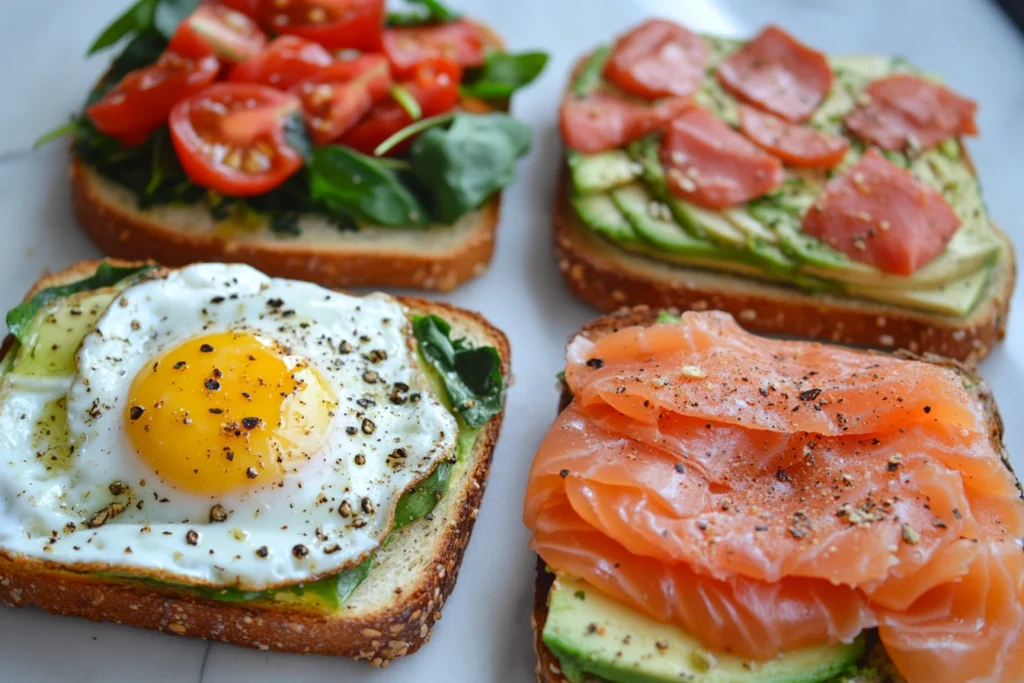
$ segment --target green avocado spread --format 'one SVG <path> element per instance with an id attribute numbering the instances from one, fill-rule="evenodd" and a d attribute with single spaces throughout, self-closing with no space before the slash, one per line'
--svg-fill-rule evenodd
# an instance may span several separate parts
<path id="1" fill-rule="evenodd" d="M 621 248 L 659 262 L 718 271 L 793 286 L 809 292 L 828 292 L 938 315 L 961 317 L 969 315 L 988 289 L 994 266 L 1002 256 L 1002 243 L 989 220 L 977 180 L 955 137 L 928 151 L 884 152 L 888 158 L 943 195 L 963 222 L 941 255 L 909 276 L 894 275 L 855 260 L 801 231 L 802 219 L 832 176 L 854 165 L 865 150 L 862 142 L 854 137 L 845 159 L 834 169 L 807 169 L 786 167 L 783 185 L 746 204 L 723 210 L 706 210 L 669 193 L 658 151 L 660 138 L 655 135 L 633 142 L 628 148 L 587 155 L 570 150 L 567 156 L 572 182 L 568 190 L 570 203 L 584 226 Z M 809 122 L 809 126 L 834 135 L 844 135 L 843 119 L 855 107 L 867 83 L 891 73 L 916 71 L 904 59 L 875 56 L 830 57 L 835 77 L 830 93 Z M 731 125 L 738 126 L 738 102 L 719 85 L 714 75 L 716 64 L 743 44 L 738 41 L 706 36 L 712 55 L 695 101 Z M 607 48 L 595 51 L 573 87 L 580 97 L 603 83 L 601 74 L 609 53 Z"/>
<path id="2" fill-rule="evenodd" d="M 499 357 L 492 347 L 471 347 L 463 340 L 449 340 L 447 323 L 433 316 L 416 319 L 434 323 L 430 350 L 446 344 L 457 353 L 473 354 L 479 361 L 470 371 L 455 367 L 443 370 L 445 359 L 427 355 L 430 351 L 418 334 L 417 361 L 431 390 L 456 418 L 459 428 L 454 462 L 441 462 L 430 475 L 405 493 L 396 504 L 393 531 L 428 516 L 446 492 L 451 481 L 458 478 L 467 467 L 481 427 L 502 405 L 504 393 Z M 0 381 L 16 381 L 18 377 L 70 377 L 76 373 L 76 350 L 107 308 L 134 278 L 130 275 L 113 284 L 93 290 L 86 280 L 76 292 L 74 284 L 52 296 L 42 295 L 8 314 L 8 325 L 17 338 L 0 365 Z M 360 563 L 331 576 L 313 582 L 258 592 L 249 592 L 234 588 L 219 589 L 175 584 L 123 574 L 108 574 L 123 580 L 134 581 L 223 601 L 243 601 L 299 603 L 317 608 L 332 610 L 342 607 L 372 570 L 375 556 L 373 552 Z M 49 405 L 37 431 L 38 448 L 59 467 L 70 467 L 73 455 L 68 446 L 66 402 L 61 398 Z M 452 405 L 453 391 L 461 398 L 470 395 L 476 408 L 471 412 Z M 393 532 L 382 542 L 385 547 L 395 537 Z"/>

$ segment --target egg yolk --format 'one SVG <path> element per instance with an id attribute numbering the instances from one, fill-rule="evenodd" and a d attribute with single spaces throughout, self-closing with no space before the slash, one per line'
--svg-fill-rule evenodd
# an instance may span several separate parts
<path id="1" fill-rule="evenodd" d="M 135 376 L 124 413 L 127 436 L 139 456 L 165 483 L 196 494 L 218 494 L 276 484 L 322 448 L 327 438 L 329 422 L 336 404 L 317 371 L 304 363 L 286 360 L 287 350 L 246 332 L 225 332 L 190 339 L 151 362 Z"/>

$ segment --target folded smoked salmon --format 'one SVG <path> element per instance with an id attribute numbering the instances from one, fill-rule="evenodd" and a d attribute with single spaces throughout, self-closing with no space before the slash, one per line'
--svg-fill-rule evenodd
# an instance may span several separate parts
<path id="1" fill-rule="evenodd" d="M 569 346 L 564 385 L 571 399 L 543 441 L 530 473 L 524 516 L 534 547 L 554 580 L 540 608 L 541 680 L 603 680 L 625 683 L 673 681 L 788 682 L 905 680 L 910 683 L 1021 682 L 1024 674 L 1024 499 L 1002 451 L 999 420 L 983 385 L 953 363 L 929 362 L 805 342 L 768 340 L 743 332 L 726 313 L 689 313 L 657 323 L 645 308 L 588 326 Z"/>

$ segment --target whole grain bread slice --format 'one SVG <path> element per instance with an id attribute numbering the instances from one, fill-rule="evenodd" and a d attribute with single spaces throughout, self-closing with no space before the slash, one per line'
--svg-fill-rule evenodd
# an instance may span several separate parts
<path id="1" fill-rule="evenodd" d="M 970 362 L 981 361 L 1006 334 L 1009 306 L 1016 279 L 1015 253 L 1010 239 L 996 227 L 995 231 L 1002 243 L 1002 256 L 994 266 L 988 286 L 978 306 L 967 317 L 959 318 L 919 312 L 900 307 L 826 293 L 808 293 L 794 287 L 723 272 L 667 263 L 621 249 L 583 224 L 569 202 L 568 172 L 562 172 L 553 216 L 555 249 L 560 270 L 572 294 L 601 311 L 610 312 L 625 306 L 641 305 L 686 310 L 720 310 L 731 313 L 743 327 L 756 332 L 793 335 L 851 345 L 937 354 Z"/>
<path id="2" fill-rule="evenodd" d="M 72 153 L 69 167 L 72 210 L 81 227 L 107 256 L 131 260 L 153 259 L 173 268 L 197 262 L 244 262 L 272 276 L 312 281 L 327 287 L 395 287 L 448 291 L 486 271 L 492 258 L 500 212 L 500 192 L 452 225 L 423 228 L 364 227 L 357 231 L 343 231 L 323 217 L 311 214 L 299 216 L 299 236 L 273 232 L 268 220 L 249 217 L 238 225 L 213 221 L 205 205 L 171 205 L 139 209 L 135 194 L 97 172 Z M 492 28 L 475 21 L 489 47 L 502 50 L 504 42 Z M 463 103 L 468 109 L 491 110 L 490 106 L 476 100 Z"/>
<path id="3" fill-rule="evenodd" d="M 542 636 L 548 610 L 548 598 L 554 577 L 547 569 L 543 561 L 538 557 L 531 624 L 534 634 L 534 648 L 537 660 L 535 671 L 538 683 L 569 683 L 562 673 L 558 658 L 544 644 Z M 896 356 L 909 359 L 926 361 L 950 368 L 968 380 L 985 407 L 990 438 L 1008 470 L 1012 471 L 1009 455 L 1003 443 L 1003 423 L 990 388 L 976 373 L 973 368 L 959 361 L 933 354 L 916 354 L 906 351 L 896 351 Z M 662 309 L 645 306 L 638 306 L 631 308 L 623 308 L 614 313 L 597 318 L 584 326 L 577 334 L 592 340 L 596 340 L 620 329 L 637 325 L 646 326 L 654 323 Z M 861 667 L 863 673 L 838 678 L 834 683 L 907 683 L 894 666 L 877 639 L 872 639 Z M 558 410 L 564 410 L 573 398 L 563 381 Z M 590 677 L 586 683 L 601 683 L 601 679 Z M 678 315 L 678 308 L 668 311 Z M 866 354 L 881 353 L 868 350 Z"/>
<path id="4" fill-rule="evenodd" d="M 344 656 L 367 661 L 376 667 L 417 650 L 429 640 L 434 623 L 440 619 L 442 606 L 452 591 L 480 507 L 491 460 L 503 419 L 502 412 L 482 427 L 470 457 L 456 468 L 447 492 L 430 515 L 393 532 L 387 545 L 376 553 L 374 566 L 343 608 L 333 611 L 306 603 L 224 602 L 184 593 L 173 588 L 144 585 L 115 578 L 72 571 L 55 564 L 13 556 L 0 551 L 0 601 L 18 607 L 33 605 L 53 613 L 125 624 L 260 649 Z M 464 336 L 473 344 L 494 346 L 501 356 L 503 377 L 510 377 L 510 350 L 506 336 L 480 315 L 453 306 L 417 298 L 403 298 L 399 301 L 411 312 L 438 314 L 451 324 L 454 335 Z M 43 288 L 80 279 L 94 273 L 99 262 L 81 262 L 64 271 L 43 278 L 29 291 L 28 298 Z M 5 353 L 12 345 L 9 337 L 3 349 Z"/>

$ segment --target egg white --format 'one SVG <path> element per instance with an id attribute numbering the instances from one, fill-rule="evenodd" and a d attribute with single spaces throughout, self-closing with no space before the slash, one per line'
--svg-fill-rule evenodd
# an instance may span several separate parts
<path id="1" fill-rule="evenodd" d="M 75 378 L 7 376 L 0 387 L 0 549 L 81 568 L 155 577 L 167 581 L 258 590 L 307 581 L 349 567 L 377 548 L 388 532 L 398 497 L 454 453 L 458 427 L 450 412 L 428 391 L 409 344 L 407 319 L 399 302 L 387 296 L 351 297 L 304 282 L 272 279 L 247 266 L 202 263 L 127 288 L 106 311 L 79 347 Z M 125 433 L 125 404 L 133 377 L 157 356 L 188 339 L 205 334 L 243 329 L 291 349 L 290 365 L 303 359 L 316 368 L 338 400 L 323 449 L 298 465 L 279 484 L 213 497 L 180 491 L 159 478 L 135 453 Z M 124 511 L 97 528 L 86 528 L 83 522 L 114 501 L 129 502 Z M 388 397 L 395 382 L 407 383 L 423 399 L 394 405 Z M 67 434 L 51 424 L 54 401 L 67 400 Z M 366 525 L 359 528 L 338 512 L 342 499 L 350 502 Z M 365 417 L 377 426 L 372 434 L 347 434 L 346 427 L 359 427 Z M 220 504 L 229 512 L 226 522 L 210 522 L 211 505 Z M 399 467 L 387 458 L 398 446 L 406 451 Z M 370 385 L 362 376 L 370 368 L 383 379 Z M 123 481 L 130 493 L 114 495 L 109 486 Z M 386 359 L 363 357 L 369 350 L 385 350 Z M 354 347 L 351 353 L 339 353 L 342 340 Z M 365 464 L 355 465 L 355 455 L 364 455 Z M 284 306 L 267 305 L 273 299 L 283 300 Z M 360 510 L 364 497 L 372 504 Z"/>

